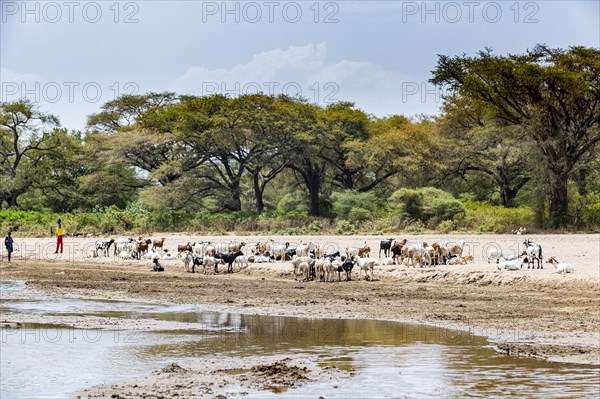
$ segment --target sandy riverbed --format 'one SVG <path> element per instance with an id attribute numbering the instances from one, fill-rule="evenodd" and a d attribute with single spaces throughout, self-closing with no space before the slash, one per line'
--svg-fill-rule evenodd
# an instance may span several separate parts
<path id="1" fill-rule="evenodd" d="M 542 270 L 525 269 L 518 272 L 500 272 L 482 256 L 490 245 L 499 245 L 505 253 L 521 249 L 524 236 L 508 235 L 479 235 L 474 236 L 419 236 L 406 238 L 416 242 L 466 241 L 465 251 L 475 255 L 475 261 L 467 266 L 440 266 L 433 268 L 408 268 L 401 266 L 378 266 L 375 271 L 376 280 L 333 283 L 298 282 L 293 279 L 289 263 L 252 264 L 249 268 L 234 274 L 207 275 L 183 273 L 181 261 L 165 261 L 166 273 L 150 273 L 151 261 L 118 261 L 113 258 L 90 259 L 85 256 L 93 239 L 66 238 L 64 255 L 53 255 L 52 240 L 47 238 L 14 239 L 20 246 L 15 261 L 9 265 L 4 257 L 0 267 L 0 278 L 24 280 L 31 288 L 69 295 L 92 295 L 116 298 L 150 299 L 173 303 L 202 303 L 215 310 L 239 311 L 245 313 L 309 317 L 366 318 L 419 322 L 442 327 L 456 328 L 487 336 L 502 350 L 512 355 L 533 356 L 554 360 L 600 364 L 600 235 L 538 235 L 529 237 L 543 247 L 545 259 L 551 256 L 576 265 L 575 274 L 558 275 L 552 266 L 545 263 Z M 326 244 L 330 249 L 341 249 L 367 242 L 377 254 L 380 237 L 356 237 L 319 236 L 315 237 L 275 237 L 277 242 L 296 243 L 303 239 Z M 231 239 L 254 243 L 264 237 L 192 237 L 184 235 L 165 235 L 165 247 L 175 251 L 176 244 L 207 239 L 216 242 L 226 242 Z"/>

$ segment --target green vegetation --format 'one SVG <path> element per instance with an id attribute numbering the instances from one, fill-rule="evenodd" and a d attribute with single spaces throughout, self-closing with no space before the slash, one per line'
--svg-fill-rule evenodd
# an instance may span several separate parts
<path id="1" fill-rule="evenodd" d="M 59 127 L 58 117 L 45 113 L 27 99 L 0 104 L 0 224 L 4 230 L 12 225 L 27 234 L 45 234 L 60 215 L 70 231 L 110 234 L 123 232 L 186 231 L 202 233 L 249 232 L 255 234 L 288 234 L 422 232 L 509 232 L 520 227 L 535 230 L 599 230 L 600 218 L 600 49 L 573 47 L 563 50 L 538 46 L 524 54 L 503 56 L 484 51 L 474 56 L 440 57 L 430 81 L 447 89 L 441 116 L 409 118 L 399 114 L 376 118 L 346 101 L 322 106 L 297 98 L 252 94 L 234 98 L 218 95 L 202 97 L 160 93 L 123 96 L 102 105 L 98 113 L 89 116 L 86 132 L 69 132 Z"/>

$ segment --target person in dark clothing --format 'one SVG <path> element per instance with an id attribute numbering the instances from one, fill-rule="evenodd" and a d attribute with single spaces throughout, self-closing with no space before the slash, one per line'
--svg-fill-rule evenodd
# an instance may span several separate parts
<path id="1" fill-rule="evenodd" d="M 155 272 L 163 272 L 164 270 L 164 269 L 160 263 L 159 264 L 158 259 L 154 259 L 153 262 L 154 262 L 154 266 L 152 271 Z"/>
<path id="2" fill-rule="evenodd" d="M 11 262 L 11 255 L 13 251 L 13 245 L 14 241 L 12 237 L 11 236 L 11 231 L 8 231 L 7 235 L 5 238 L 4 243 L 7 250 L 8 256 L 8 262 Z"/>

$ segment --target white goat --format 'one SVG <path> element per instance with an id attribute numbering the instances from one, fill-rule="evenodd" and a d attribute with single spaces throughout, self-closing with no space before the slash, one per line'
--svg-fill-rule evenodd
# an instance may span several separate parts
<path id="1" fill-rule="evenodd" d="M 304 243 L 303 241 L 297 246 L 296 251 L 296 255 L 299 257 L 308 256 L 310 252 L 310 251 L 314 249 L 314 245 L 311 243 Z"/>
<path id="2" fill-rule="evenodd" d="M 309 272 L 310 268 L 308 263 L 306 262 L 300 262 L 297 269 L 295 270 L 294 274 L 296 275 L 296 279 L 299 281 L 307 281 L 309 277 Z"/>
<path id="3" fill-rule="evenodd" d="M 378 264 L 378 260 L 371 258 L 359 258 L 357 255 L 354 259 L 356 264 L 359 268 L 359 280 L 362 271 L 366 272 L 365 273 L 365 278 L 371 281 L 375 280 L 374 279 L 374 266 Z M 370 277 L 368 276 L 370 272 Z"/>
<path id="4" fill-rule="evenodd" d="M 556 268 L 556 272 L 561 274 L 572 273 L 576 270 L 575 269 L 574 265 L 567 263 L 558 261 L 554 256 L 548 259 L 546 263 L 550 263 L 551 264 Z"/>
<path id="5" fill-rule="evenodd" d="M 333 282 L 335 278 L 335 268 L 333 264 L 333 262 L 328 259 L 325 259 L 323 267 L 324 268 L 325 276 L 325 281 L 328 282 Z"/>
<path id="6" fill-rule="evenodd" d="M 285 260 L 285 254 L 289 246 L 289 242 L 284 244 L 278 244 L 272 245 L 272 250 L 271 255 L 272 255 L 276 258 L 274 259 L 280 258 L 282 262 L 283 261 Z"/>
<path id="7" fill-rule="evenodd" d="M 249 266 L 248 263 L 248 258 L 245 256 L 239 256 L 234 259 L 233 264 L 237 265 L 240 269 Z"/>
<path id="8" fill-rule="evenodd" d="M 131 253 L 124 250 L 123 250 L 119 252 L 118 257 L 122 260 L 131 260 L 132 258 L 132 257 Z"/>
<path id="9" fill-rule="evenodd" d="M 527 256 L 528 264 L 528 268 L 534 268 L 534 261 L 537 262 L 538 269 L 543 268 L 542 259 L 542 249 L 541 245 L 533 243 L 527 238 L 524 243 L 525 249 L 521 255 Z"/>
<path id="10" fill-rule="evenodd" d="M 211 256 L 205 256 L 203 259 L 203 274 L 207 274 L 211 271 L 211 267 L 214 271 L 214 273 L 217 273 L 217 265 L 220 264 L 224 264 L 223 260 L 221 259 L 217 259 Z"/>
<path id="11" fill-rule="evenodd" d="M 189 272 L 190 270 L 189 266 L 193 261 L 193 255 L 188 251 L 186 251 L 177 255 L 180 257 L 183 263 L 185 272 Z"/>
<path id="12" fill-rule="evenodd" d="M 523 269 L 522 268 L 522 263 L 521 261 L 517 259 L 518 260 L 509 261 L 505 261 L 497 265 L 499 271 L 500 270 L 510 270 L 514 271 Z"/>
<path id="13" fill-rule="evenodd" d="M 352 247 L 348 247 L 345 249 L 347 258 L 351 258 L 352 259 L 356 257 L 358 257 L 359 249 L 360 248 Z"/>

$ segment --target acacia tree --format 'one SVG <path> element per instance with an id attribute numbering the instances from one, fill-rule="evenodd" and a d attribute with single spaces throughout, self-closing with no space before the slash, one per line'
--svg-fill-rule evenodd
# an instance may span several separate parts
<path id="1" fill-rule="evenodd" d="M 141 116 L 150 109 L 173 103 L 177 100 L 176 94 L 171 92 L 164 92 L 160 93 L 150 92 L 150 93 L 139 95 L 129 94 L 123 95 L 102 105 L 101 111 L 88 117 L 87 125 L 89 129 L 107 134 L 111 134 L 132 126 L 139 122 Z"/>
<path id="2" fill-rule="evenodd" d="M 480 52 L 476 57 L 461 56 L 451 57 L 440 55 L 431 81 L 440 86 L 447 86 L 453 94 L 482 102 L 488 106 L 497 120 L 523 127 L 537 147 L 551 176 L 549 190 L 551 223 L 555 226 L 564 225 L 568 220 L 568 182 L 600 140 L 600 50 L 578 46 L 567 49 L 553 49 L 539 45 L 522 55 L 496 56 L 489 50 Z"/>
<path id="3" fill-rule="evenodd" d="M 513 201 L 519 192 L 531 179 L 532 174 L 527 157 L 530 147 L 521 127 L 505 124 L 501 125 L 489 118 L 485 111 L 485 104 L 477 104 L 465 98 L 452 97 L 447 99 L 444 109 L 444 113 L 439 122 L 440 131 L 446 152 L 447 165 L 445 165 L 444 178 L 451 176 L 458 176 L 464 179 L 471 173 L 486 177 L 499 194 L 502 205 L 506 207 L 513 206 Z"/>
<path id="4" fill-rule="evenodd" d="M 17 206 L 17 200 L 23 194 L 36 187 L 36 181 L 40 182 L 40 177 L 47 174 L 47 169 L 43 170 L 40 166 L 46 156 L 53 153 L 58 156 L 61 145 L 60 133 L 55 130 L 59 125 L 58 117 L 40 111 L 36 105 L 26 99 L 0 103 L 0 169 L 2 170 L 0 190 L 0 207 L 5 203 L 10 207 Z"/>
<path id="5" fill-rule="evenodd" d="M 292 135 L 289 122 L 291 118 L 289 105 L 293 100 L 285 96 L 274 97 L 260 94 L 241 96 L 232 102 L 232 112 L 240 129 L 248 133 L 243 136 L 244 140 L 243 146 L 249 151 L 243 166 L 252 178 L 256 211 L 260 213 L 265 208 L 264 193 L 268 184 L 272 181 L 285 169 L 289 162 L 289 152 L 292 141 Z"/>

